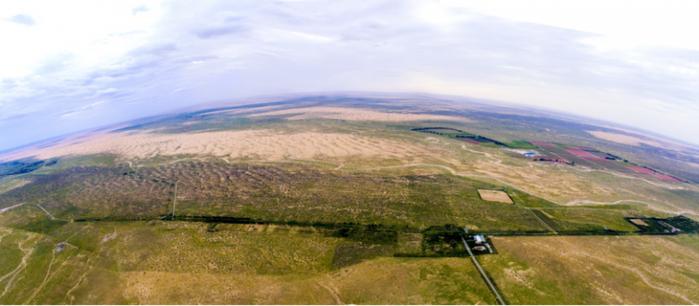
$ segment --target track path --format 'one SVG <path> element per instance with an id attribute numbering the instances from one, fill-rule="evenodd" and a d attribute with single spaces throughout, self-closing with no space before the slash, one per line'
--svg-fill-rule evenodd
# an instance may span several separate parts
<path id="1" fill-rule="evenodd" d="M 42 206 L 40 204 L 36 204 L 36 208 L 37 207 L 43 211 L 48 217 L 52 220 L 56 220 L 56 218 Z"/>
<path id="2" fill-rule="evenodd" d="M 21 203 L 17 204 L 7 207 L 0 209 L 0 213 L 3 213 L 7 211 L 11 210 L 15 208 L 20 207 L 24 205 L 24 203 Z"/>
<path id="3" fill-rule="evenodd" d="M 52 271 L 52 268 L 55 262 L 56 257 L 56 253 L 54 250 L 45 275 L 40 285 L 36 287 L 32 294 L 24 303 L 25 304 L 32 304 L 31 302 L 35 299 L 38 293 L 43 289 L 46 284 L 47 283 Z"/>
<path id="4" fill-rule="evenodd" d="M 494 294 L 498 304 L 503 305 L 507 304 L 497 288 L 492 281 L 480 264 L 468 245 L 464 237 L 460 236 L 466 250 L 467 251 L 472 262 L 478 271 L 488 287 L 493 294 Z"/>
<path id="5" fill-rule="evenodd" d="M 555 235 L 558 235 L 558 232 L 550 225 L 546 222 L 537 214 L 531 208 L 522 206 L 523 207 L 529 211 L 542 225 Z"/>
<path id="6" fill-rule="evenodd" d="M 24 241 L 18 242 L 18 247 L 24 254 L 21 260 L 19 265 L 12 271 L 0 277 L 0 283 L 4 282 L 7 278 L 7 283 L 6 283 L 2 293 L 1 292 L 0 297 L 5 296 L 12 287 L 18 275 L 26 268 L 29 257 L 33 254 L 34 248 L 30 246 L 31 247 L 25 247 L 26 244 L 32 241 L 34 237 L 30 234 Z"/>

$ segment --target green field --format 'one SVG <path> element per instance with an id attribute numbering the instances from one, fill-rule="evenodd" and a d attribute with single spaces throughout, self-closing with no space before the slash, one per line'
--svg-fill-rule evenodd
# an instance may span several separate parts
<path id="1" fill-rule="evenodd" d="M 278 303 L 432 303 L 467 303 L 490 302 L 490 296 L 474 269 L 459 258 L 423 259 L 380 257 L 369 254 L 350 265 L 336 265 L 337 252 L 357 242 L 340 238 L 329 237 L 312 229 L 282 226 L 244 225 L 219 225 L 215 232 L 207 231 L 206 224 L 171 222 L 105 222 L 94 224 L 69 224 L 46 235 L 6 228 L 2 228 L 3 269 L 20 266 L 16 278 L 0 283 L 7 290 L 0 298 L 1 303 Z M 66 248 L 60 253 L 54 252 L 54 245 L 65 240 Z M 26 255 L 26 267 L 20 264 Z"/>

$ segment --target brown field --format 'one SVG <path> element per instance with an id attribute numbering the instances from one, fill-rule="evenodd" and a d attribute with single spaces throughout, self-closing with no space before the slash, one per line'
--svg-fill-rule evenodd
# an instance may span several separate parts
<path id="1" fill-rule="evenodd" d="M 106 133 L 92 136 L 68 143 L 59 144 L 51 147 L 22 152 L 11 156 L 4 156 L 8 159 L 35 156 L 43 159 L 62 156 L 110 153 L 129 158 L 147 158 L 172 155 L 197 155 L 239 158 L 250 158 L 270 160 L 295 159 L 311 159 L 317 157 L 339 157 L 358 156 L 390 158 L 407 156 L 426 152 L 426 148 L 407 142 L 382 138 L 339 133 L 304 132 L 287 134 L 268 130 L 244 130 L 242 131 L 222 131 L 180 134 L 136 133 Z"/>
<path id="2" fill-rule="evenodd" d="M 464 146 L 464 153 L 468 154 L 468 162 L 460 164 L 455 170 L 468 176 L 485 180 L 491 180 L 513 186 L 534 195 L 559 203 L 563 203 L 577 199 L 588 199 L 592 195 L 605 199 L 619 192 L 605 184 L 598 184 L 584 175 L 588 173 L 581 173 L 580 168 L 529 162 L 524 160 L 508 158 L 501 150 L 479 147 Z"/>
<path id="3" fill-rule="evenodd" d="M 478 192 L 481 198 L 486 201 L 497 202 L 503 203 L 512 204 L 513 202 L 507 193 L 497 190 L 492 190 L 478 189 Z"/>
<path id="4" fill-rule="evenodd" d="M 687 197 L 680 198 L 672 191 L 685 189 L 694 192 L 699 189 L 694 185 L 683 185 L 667 182 L 663 182 L 641 178 L 608 170 L 597 170 L 584 167 L 576 167 L 543 163 L 529 162 L 525 160 L 511 158 L 496 149 L 466 145 L 460 142 L 464 156 L 462 159 L 469 162 L 453 162 L 453 173 L 486 181 L 512 186 L 528 193 L 562 205 L 591 204 L 618 204 L 641 203 L 655 210 L 666 212 L 678 213 L 697 214 L 696 201 Z"/>
<path id="5" fill-rule="evenodd" d="M 356 121 L 370 121 L 391 122 L 437 120 L 438 121 L 450 121 L 471 122 L 467 118 L 454 116 L 407 113 L 383 112 L 368 109 L 335 107 L 307 107 L 303 108 L 297 108 L 258 113 L 250 117 L 263 116 L 269 116 L 292 115 L 287 118 L 291 120 L 312 119 L 317 118 Z"/>
<path id="6" fill-rule="evenodd" d="M 589 237 L 496 237 L 492 239 L 498 251 L 498 256 L 482 256 L 482 263 L 512 304 L 695 304 L 699 302 L 699 238 L 694 236 L 658 237 L 640 236 L 618 237 Z"/>
<path id="7" fill-rule="evenodd" d="M 663 146 L 661 143 L 651 140 L 632 136 L 624 134 L 606 132 L 602 131 L 587 131 L 595 137 L 613 142 L 635 146 L 639 146 L 642 144 L 659 147 Z"/>

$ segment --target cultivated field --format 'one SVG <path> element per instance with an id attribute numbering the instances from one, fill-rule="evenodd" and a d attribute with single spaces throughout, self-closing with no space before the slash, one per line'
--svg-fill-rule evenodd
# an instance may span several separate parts
<path id="1" fill-rule="evenodd" d="M 613 133 L 601 131 L 589 131 L 589 133 L 595 137 L 606 140 L 618 143 L 636 146 L 640 146 L 642 144 L 659 147 L 663 145 L 656 141 L 645 139 L 624 134 L 617 133 Z"/>
<path id="2" fill-rule="evenodd" d="M 497 190 L 491 190 L 479 189 L 478 192 L 481 198 L 482 199 L 486 201 L 497 202 L 511 204 L 513 203 L 510 197 L 505 192 Z"/>

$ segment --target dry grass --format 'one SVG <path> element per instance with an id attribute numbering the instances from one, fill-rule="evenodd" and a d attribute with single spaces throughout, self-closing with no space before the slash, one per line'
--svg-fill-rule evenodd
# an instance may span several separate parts
<path id="1" fill-rule="evenodd" d="M 346 268 L 340 271 L 305 277 L 298 277 L 255 274 L 184 273 L 144 271 L 122 273 L 121 277 L 125 280 L 125 296 L 130 300 L 143 304 L 304 304 L 461 304 L 492 303 L 489 293 L 473 268 L 461 258 L 427 259 L 408 260 L 404 259 L 380 258 Z"/>
<path id="2" fill-rule="evenodd" d="M 513 202 L 507 193 L 497 190 L 492 190 L 478 189 L 478 192 L 481 198 L 482 199 L 486 201 L 497 202 L 503 203 L 512 204 Z"/>
<path id="3" fill-rule="evenodd" d="M 379 257 L 339 269 L 332 268 L 331 261 L 339 239 L 305 228 L 252 225 L 219 225 L 217 232 L 206 232 L 207 224 L 171 222 L 153 224 L 134 222 L 130 223 L 73 223 L 53 233 L 56 237 L 28 233 L 0 227 L 2 274 L 11 273 L 18 266 L 17 279 L 6 294 L 0 297 L 0 302 L 7 304 L 31 303 L 44 304 L 337 304 L 464 304 L 493 303 L 492 298 L 473 267 L 461 258 L 428 258 L 418 259 Z M 57 241 L 67 241 L 68 247 L 58 255 L 52 252 Z M 28 258 L 26 265 L 21 262 L 24 255 Z"/>
<path id="4" fill-rule="evenodd" d="M 696 214 L 697 210 L 693 200 L 688 197 L 679 197 L 677 190 L 686 190 L 696 192 L 697 187 L 693 185 L 659 182 L 633 176 L 608 170 L 597 170 L 582 166 L 571 166 L 534 162 L 508 156 L 495 149 L 460 144 L 465 152 L 462 159 L 468 162 L 454 163 L 453 172 L 489 182 L 494 182 L 515 187 L 530 194 L 564 205 L 588 204 L 622 204 L 639 203 L 646 204 L 653 209 L 666 212 Z"/>
<path id="5" fill-rule="evenodd" d="M 32 182 L 31 181 L 26 179 L 12 179 L 2 182 L 0 182 L 0 194 L 10 191 L 14 189 L 19 188 L 28 184 Z"/>
<path id="6" fill-rule="evenodd" d="M 659 182 L 612 171 L 532 162 L 507 155 L 499 149 L 467 144 L 456 140 L 438 139 L 430 136 L 393 133 L 396 131 L 377 128 L 373 125 L 366 125 L 374 130 L 359 128 L 357 123 L 326 123 L 287 122 L 295 132 L 268 129 L 169 134 L 149 132 L 130 133 L 105 133 L 72 139 L 47 148 L 38 148 L 0 158 L 11 159 L 36 155 L 40 158 L 101 153 L 115 153 L 126 159 L 147 159 L 158 156 L 194 155 L 220 157 L 230 161 L 242 160 L 246 162 L 303 160 L 345 171 L 386 167 L 397 167 L 420 163 L 437 165 L 428 170 L 434 173 L 447 171 L 502 185 L 508 185 L 561 204 L 590 203 L 646 203 L 658 210 L 697 214 L 692 199 L 673 191 L 681 189 L 697 190 L 696 186 Z M 248 112 L 262 111 L 266 115 L 288 115 L 294 118 L 334 118 L 346 120 L 385 120 L 449 119 L 426 114 L 404 113 L 387 113 L 371 109 L 336 107 L 303 107 L 284 110 L 260 108 L 230 111 L 233 117 Z M 428 171 L 413 166 L 410 171 Z"/>
<path id="7" fill-rule="evenodd" d="M 356 121 L 402 122 L 405 121 L 423 121 L 427 120 L 442 121 L 448 121 L 471 122 L 467 118 L 454 116 L 390 112 L 382 112 L 374 110 L 358 108 L 330 107 L 306 107 L 304 108 L 297 108 L 265 112 L 252 115 L 251 117 L 262 116 L 270 116 L 291 115 L 287 118 L 291 120 L 312 119 L 317 118 Z"/>
<path id="8" fill-rule="evenodd" d="M 124 295 L 130 300 L 137 301 L 138 304 L 331 304 L 335 302 L 333 298 L 325 289 L 318 285 L 311 279 L 294 279 L 287 277 L 250 274 L 181 273 L 146 271 L 139 271 L 137 272 L 128 272 L 121 275 L 125 282 Z"/>
<path id="9" fill-rule="evenodd" d="M 355 265 L 332 274 L 327 284 L 335 289 L 343 303 L 360 304 L 493 304 L 496 302 L 475 269 L 465 258 L 410 259 L 390 258 L 378 258 Z"/>
<path id="10" fill-rule="evenodd" d="M 461 165 L 462 171 L 476 178 L 488 180 L 494 180 L 513 186 L 529 193 L 555 202 L 562 203 L 577 199 L 606 199 L 620 192 L 606 184 L 601 184 L 596 180 L 592 180 L 584 173 L 579 171 L 583 168 L 531 162 L 525 160 L 511 158 L 493 150 L 487 151 L 483 149 L 488 155 L 479 157 Z"/>
<path id="11" fill-rule="evenodd" d="M 592 135 L 597 138 L 603 139 L 608 141 L 635 146 L 639 146 L 642 144 L 658 147 L 664 147 L 661 143 L 652 140 L 640 138 L 624 134 L 606 132 L 602 131 L 587 131 Z"/>
<path id="12" fill-rule="evenodd" d="M 699 239 L 695 236 L 660 237 L 637 236 L 633 237 L 513 237 L 493 239 L 499 255 L 483 257 L 482 262 L 512 304 L 589 304 L 695 304 L 699 301 Z"/>

